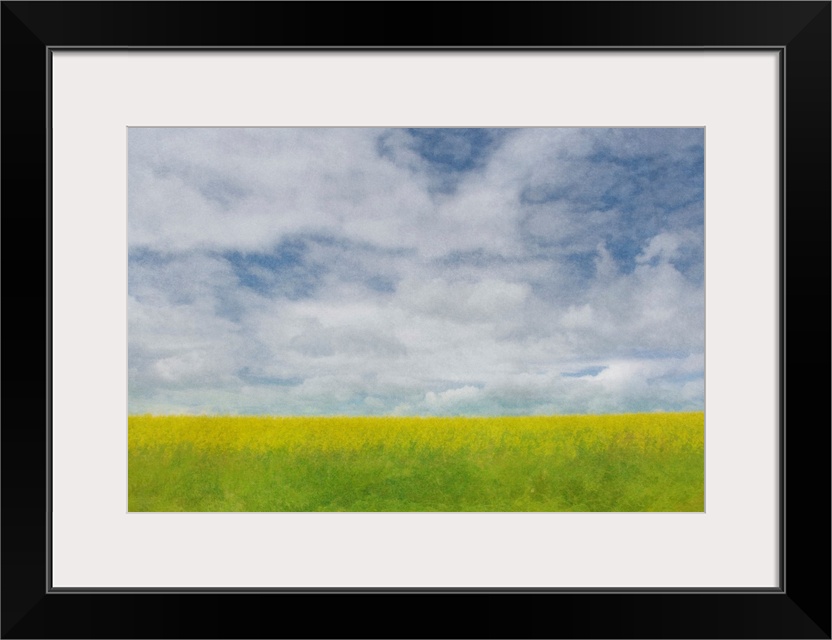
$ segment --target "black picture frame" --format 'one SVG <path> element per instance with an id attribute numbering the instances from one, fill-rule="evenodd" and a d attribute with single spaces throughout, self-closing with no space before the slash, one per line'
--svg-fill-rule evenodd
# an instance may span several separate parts
<path id="1" fill-rule="evenodd" d="M 2 304 L 2 472 L 1 608 L 3 638 L 501 637 L 642 638 L 830 638 L 830 376 L 830 2 L 659 2 L 421 3 L 167 2 L 2 2 Z M 780 586 L 774 589 L 574 590 L 284 590 L 280 592 L 220 589 L 157 592 L 153 590 L 53 590 L 49 574 L 50 488 L 50 203 L 49 92 L 51 51 L 63 48 L 122 49 L 131 47 L 204 50 L 216 48 L 304 48 L 621 49 L 771 50 L 779 52 L 781 73 L 780 362 L 781 539 Z"/>

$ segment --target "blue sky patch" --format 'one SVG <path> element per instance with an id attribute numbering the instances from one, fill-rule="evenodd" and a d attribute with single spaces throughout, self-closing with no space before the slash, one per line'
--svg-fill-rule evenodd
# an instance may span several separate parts
<path id="1" fill-rule="evenodd" d="M 597 376 L 601 372 L 608 368 L 607 366 L 590 366 L 575 371 L 560 373 L 564 377 L 570 378 L 589 377 Z"/>
<path id="2" fill-rule="evenodd" d="M 420 155 L 439 169 L 458 172 L 467 171 L 483 165 L 487 160 L 489 153 L 505 134 L 504 130 L 497 129 L 421 128 L 414 128 L 405 130 L 413 139 L 415 148 Z"/>
<path id="3" fill-rule="evenodd" d="M 250 252 L 232 251 L 222 255 L 232 265 L 235 274 L 242 286 L 253 290 L 263 296 L 280 296 L 292 299 L 298 299 L 311 296 L 326 269 L 323 265 L 311 263 L 306 259 L 306 244 L 302 241 L 285 241 L 268 252 Z"/>

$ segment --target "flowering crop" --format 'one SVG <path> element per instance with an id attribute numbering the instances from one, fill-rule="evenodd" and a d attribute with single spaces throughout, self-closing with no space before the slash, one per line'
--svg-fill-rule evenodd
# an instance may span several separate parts
<path id="1" fill-rule="evenodd" d="M 168 511 L 301 511 L 324 510 L 373 511 L 596 511 L 621 510 L 702 511 L 704 503 L 704 416 L 701 412 L 570 416 L 467 417 L 403 417 L 129 416 L 130 510 Z"/>

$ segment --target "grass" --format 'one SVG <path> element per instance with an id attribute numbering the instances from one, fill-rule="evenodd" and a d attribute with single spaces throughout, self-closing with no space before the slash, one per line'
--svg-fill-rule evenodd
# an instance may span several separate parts
<path id="1" fill-rule="evenodd" d="M 193 512 L 426 511 L 530 512 L 704 511 L 704 416 L 702 412 L 550 417 L 296 417 L 130 416 L 129 421 L 129 511 Z"/>

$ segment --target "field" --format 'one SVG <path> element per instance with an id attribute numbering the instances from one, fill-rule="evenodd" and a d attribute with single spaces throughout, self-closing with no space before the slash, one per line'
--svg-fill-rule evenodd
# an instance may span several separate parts
<path id="1" fill-rule="evenodd" d="M 577 512 L 704 511 L 704 414 L 700 412 L 548 417 L 299 417 L 129 416 L 129 511 L 204 512 L 414 511 L 477 512 Z"/>

